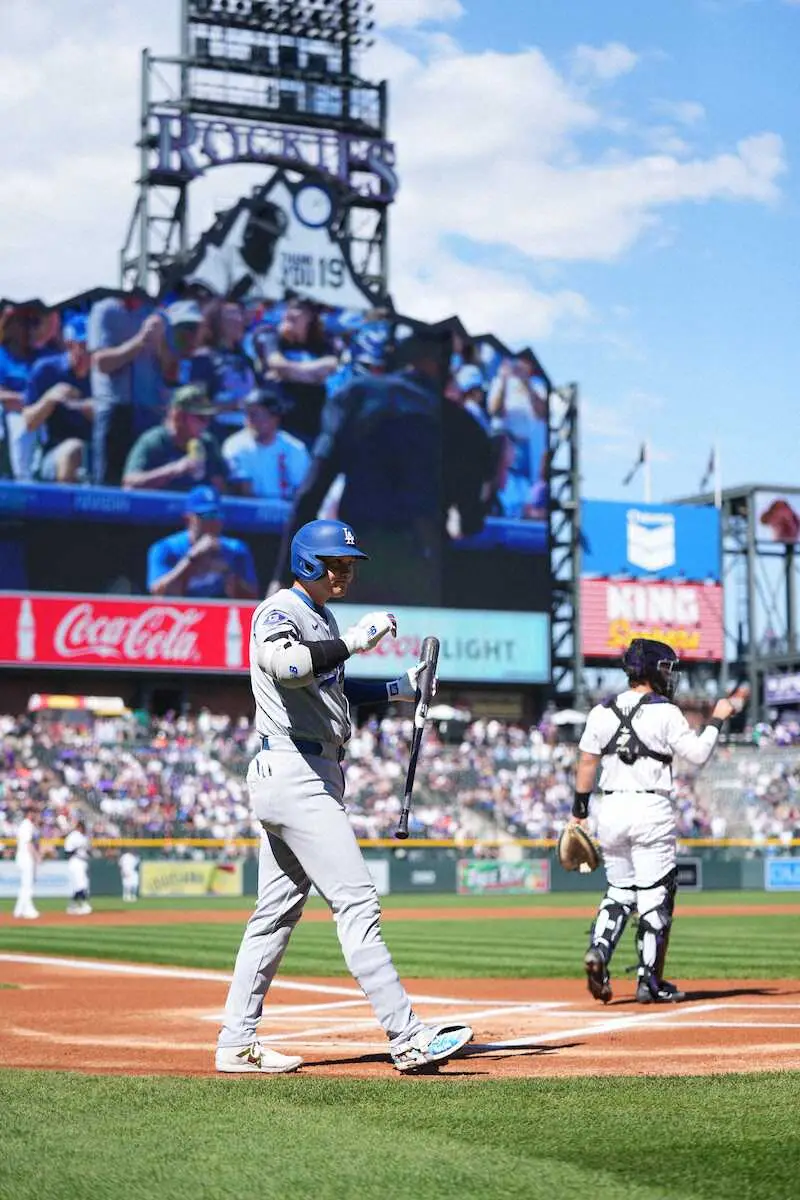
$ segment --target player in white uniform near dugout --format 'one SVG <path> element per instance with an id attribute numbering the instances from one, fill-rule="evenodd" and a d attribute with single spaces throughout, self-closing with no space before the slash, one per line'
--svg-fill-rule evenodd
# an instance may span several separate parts
<path id="1" fill-rule="evenodd" d="M 727 697 L 717 700 L 710 722 L 699 735 L 692 731 L 684 714 L 672 701 L 679 677 L 679 658 L 667 643 L 636 637 L 625 652 L 621 663 L 629 679 L 629 689 L 590 710 L 580 744 L 572 818 L 585 826 L 599 766 L 599 792 L 591 806 L 609 885 L 598 910 L 584 962 L 590 994 L 607 1004 L 612 995 L 608 965 L 634 907 L 638 910 L 638 977 L 636 1000 L 641 1003 L 669 1003 L 685 999 L 685 994 L 664 978 L 664 966 L 672 922 L 676 890 L 676 826 L 672 797 L 672 760 L 675 755 L 701 767 L 715 749 L 723 722 L 737 710 Z"/>
<path id="2" fill-rule="evenodd" d="M 89 870 L 90 840 L 87 835 L 85 822 L 80 818 L 75 821 L 75 826 L 66 837 L 64 843 L 64 852 L 68 860 L 68 871 L 72 898 L 66 910 L 69 915 L 87 916 L 93 912 L 89 900 Z"/>
<path id="3" fill-rule="evenodd" d="M 262 749 L 250 763 L 247 778 L 251 807 L 263 826 L 259 856 L 258 898 L 238 952 L 216 1054 L 217 1071 L 279 1073 L 297 1070 L 303 1059 L 262 1046 L 256 1035 L 264 1000 L 313 884 L 331 907 L 346 964 L 364 992 L 388 1038 L 393 1066 L 404 1072 L 447 1060 L 471 1040 L 473 1030 L 460 1024 L 426 1025 L 416 1015 L 381 935 L 378 896 L 343 805 L 344 776 L 340 765 L 351 730 L 349 704 L 415 699 L 417 667 L 391 683 L 344 681 L 344 663 L 351 654 L 369 651 L 387 635 L 397 636 L 393 614 L 373 611 L 342 635 L 326 602 L 343 599 L 353 578 L 356 561 L 367 558 L 350 526 L 335 520 L 318 520 L 302 526 L 291 543 L 291 564 L 296 583 L 265 600 L 253 615 L 250 638 L 250 672 Z"/>

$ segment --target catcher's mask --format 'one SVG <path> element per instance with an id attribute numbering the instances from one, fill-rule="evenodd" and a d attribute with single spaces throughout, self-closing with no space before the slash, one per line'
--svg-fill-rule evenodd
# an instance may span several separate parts
<path id="1" fill-rule="evenodd" d="M 622 657 L 622 666 L 632 684 L 644 682 L 649 684 L 655 692 L 671 700 L 674 696 L 679 682 L 680 662 L 676 653 L 668 644 L 648 638 L 634 638 Z"/>

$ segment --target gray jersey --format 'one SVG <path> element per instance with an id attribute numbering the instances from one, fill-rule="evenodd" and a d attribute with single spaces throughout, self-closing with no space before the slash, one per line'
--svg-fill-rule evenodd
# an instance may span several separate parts
<path id="1" fill-rule="evenodd" d="M 338 638 L 340 634 L 335 618 L 327 607 L 320 609 L 296 589 L 283 589 L 267 599 L 258 608 L 252 617 L 249 655 L 251 684 L 256 706 L 256 730 L 263 736 L 287 735 L 341 746 L 349 739 L 351 730 L 349 707 L 343 690 L 344 664 L 315 677 L 307 686 L 292 689 L 283 687 L 264 671 L 257 661 L 257 647 L 272 639 L 281 636 L 308 643 Z"/>

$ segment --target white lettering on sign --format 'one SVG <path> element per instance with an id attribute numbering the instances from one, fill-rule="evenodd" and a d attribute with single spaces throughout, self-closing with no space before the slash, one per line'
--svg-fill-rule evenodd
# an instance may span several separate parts
<path id="1" fill-rule="evenodd" d="M 695 589 L 684 585 L 677 587 L 661 586 L 657 588 L 628 583 L 622 584 L 609 584 L 606 595 L 607 615 L 609 621 L 622 620 L 638 623 L 697 626 L 700 622 L 700 607 Z"/>
<path id="2" fill-rule="evenodd" d="M 61 658 L 75 658 L 91 655 L 104 659 L 122 659 L 134 662 L 156 660 L 179 663 L 195 662 L 199 656 L 197 626 L 204 614 L 197 608 L 184 609 L 163 605 L 148 607 L 136 616 L 96 615 L 93 604 L 85 601 L 69 609 L 56 628 L 54 636 L 55 650 Z"/>

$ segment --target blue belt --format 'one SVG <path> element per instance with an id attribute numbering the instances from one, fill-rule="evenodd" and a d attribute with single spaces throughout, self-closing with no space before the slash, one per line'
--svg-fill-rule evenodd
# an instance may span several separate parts
<path id="1" fill-rule="evenodd" d="M 322 743 L 312 740 L 294 738 L 289 735 L 285 735 L 302 754 L 318 756 L 325 756 L 325 748 Z M 340 762 L 345 758 L 345 752 L 343 747 L 339 747 L 336 752 L 336 760 Z M 270 750 L 269 738 L 262 735 L 261 744 L 263 750 Z"/>

